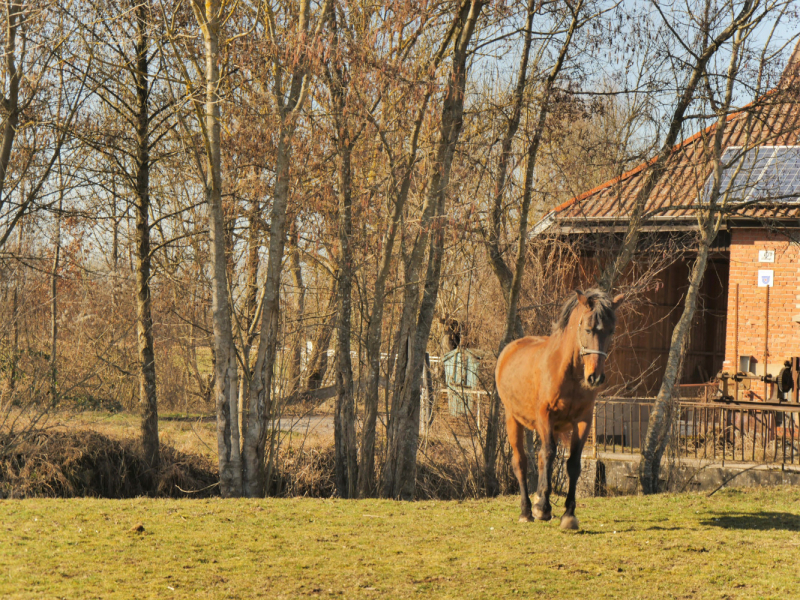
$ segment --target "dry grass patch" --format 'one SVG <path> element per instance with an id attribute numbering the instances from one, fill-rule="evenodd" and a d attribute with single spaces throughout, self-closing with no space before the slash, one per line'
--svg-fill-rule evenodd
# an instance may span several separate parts
<path id="1" fill-rule="evenodd" d="M 136 440 L 118 440 L 88 429 L 65 431 L 57 429 L 43 429 L 28 432 L 21 438 L 9 438 L 8 434 L 0 433 L 0 448 L 6 448 L 0 455 L 0 497 L 22 498 L 29 497 L 78 497 L 131 498 L 144 495 L 182 497 L 194 492 L 206 497 L 215 493 L 218 479 L 216 465 L 200 455 L 183 453 L 165 445 L 161 446 L 161 468 L 155 471 L 143 460 L 140 445 Z"/>

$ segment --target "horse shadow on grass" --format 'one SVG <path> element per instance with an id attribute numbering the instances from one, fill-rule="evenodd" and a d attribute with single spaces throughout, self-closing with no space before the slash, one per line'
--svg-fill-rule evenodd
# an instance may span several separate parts
<path id="1" fill-rule="evenodd" d="M 800 531 L 800 515 L 783 512 L 775 512 L 759 511 L 750 513 L 724 514 L 701 521 L 702 525 L 729 529 L 760 530 L 773 530 Z"/>

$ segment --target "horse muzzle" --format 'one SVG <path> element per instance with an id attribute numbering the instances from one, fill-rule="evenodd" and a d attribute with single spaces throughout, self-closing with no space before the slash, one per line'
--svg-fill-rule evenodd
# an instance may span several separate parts
<path id="1" fill-rule="evenodd" d="M 597 387 L 605 383 L 606 378 L 604 373 L 600 373 L 598 376 L 595 372 L 587 376 L 586 379 L 587 382 L 590 387 Z"/>

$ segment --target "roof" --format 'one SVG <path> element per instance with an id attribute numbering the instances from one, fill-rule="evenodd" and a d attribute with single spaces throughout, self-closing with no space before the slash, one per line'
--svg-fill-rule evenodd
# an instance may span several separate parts
<path id="1" fill-rule="evenodd" d="M 705 147 L 711 143 L 710 135 L 716 130 L 716 123 L 677 144 L 667 160 L 666 171 L 651 194 L 646 205 L 647 218 L 651 226 L 678 229 L 695 227 L 694 208 L 704 194 L 704 187 L 712 171 L 711 157 Z M 800 92 L 800 42 L 794 50 L 777 88 L 728 117 L 723 142 L 723 148 L 739 146 L 800 146 Z M 555 208 L 533 227 L 532 234 L 539 234 L 554 225 L 563 233 L 577 232 L 618 227 L 627 221 L 648 169 L 656 161 L 654 157 L 629 171 L 577 196 Z M 735 204 L 730 207 L 737 217 L 751 219 L 800 219 L 800 203 L 781 201 L 763 201 L 759 203 L 749 203 L 737 210 Z"/>

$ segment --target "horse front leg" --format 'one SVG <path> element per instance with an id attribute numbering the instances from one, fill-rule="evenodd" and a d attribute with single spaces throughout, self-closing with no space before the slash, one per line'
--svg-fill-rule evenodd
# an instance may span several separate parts
<path id="1" fill-rule="evenodd" d="M 567 497 L 565 503 L 565 512 L 561 519 L 560 527 L 563 529 L 574 530 L 579 529 L 579 523 L 574 514 L 576 506 L 576 489 L 577 483 L 581 470 L 581 461 L 582 451 L 588 435 L 590 424 L 588 421 L 582 421 L 574 425 L 571 438 L 570 456 L 567 462 L 567 472 L 569 480 L 569 485 Z"/>
<path id="2" fill-rule="evenodd" d="M 519 484 L 521 497 L 519 522 L 530 522 L 534 521 L 531 510 L 531 504 L 528 493 L 527 478 L 527 459 L 524 444 L 524 427 L 510 414 L 507 418 L 507 431 L 513 454 L 512 459 L 512 467 Z"/>
<path id="3" fill-rule="evenodd" d="M 556 456 L 556 442 L 552 428 L 549 426 L 538 431 L 542 441 L 542 445 L 539 454 L 539 480 L 536 494 L 534 496 L 534 502 L 532 512 L 534 517 L 539 520 L 549 521 L 552 517 L 552 509 L 550 501 L 550 497 L 552 490 L 552 474 L 555 456 Z"/>

